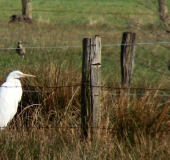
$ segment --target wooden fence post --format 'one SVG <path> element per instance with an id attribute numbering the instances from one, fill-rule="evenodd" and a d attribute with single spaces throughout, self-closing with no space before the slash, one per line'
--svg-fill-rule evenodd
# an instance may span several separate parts
<path id="1" fill-rule="evenodd" d="M 100 103 L 101 89 L 100 71 L 101 65 L 101 40 L 99 36 L 95 36 L 94 41 L 94 43 L 92 43 L 92 39 L 90 38 L 84 38 L 83 41 L 83 52 L 82 73 L 82 81 L 81 92 L 82 106 L 81 104 L 82 133 L 84 138 L 92 138 L 93 136 L 94 135 L 91 135 L 96 133 L 96 128 L 98 132 L 101 116 L 101 101 Z"/>
<path id="2" fill-rule="evenodd" d="M 168 13 L 167 5 L 167 1 L 165 0 L 158 0 L 159 6 L 159 15 L 160 19 L 163 23 L 165 27 L 165 30 L 169 33 L 170 33 L 170 29 L 169 22 L 170 15 Z"/>
<path id="3" fill-rule="evenodd" d="M 131 86 L 132 81 L 132 77 L 134 65 L 134 60 L 135 52 L 136 44 L 135 46 L 136 40 L 136 33 L 126 32 L 123 33 L 121 48 L 121 65 L 122 81 L 122 87 L 125 88 L 130 88 Z"/>
<path id="4" fill-rule="evenodd" d="M 101 118 L 101 39 L 97 34 L 94 39 L 94 45 L 92 45 L 91 54 L 91 84 L 92 104 L 92 111 L 93 117 L 92 121 L 93 133 L 93 138 L 95 134 L 95 136 L 98 136 L 99 134 L 100 128 L 99 130 Z"/>
<path id="5" fill-rule="evenodd" d="M 91 118 L 90 116 L 91 112 L 91 99 L 90 82 L 90 65 L 91 47 L 91 38 L 84 38 L 83 41 L 83 53 L 82 70 L 82 77 L 81 94 L 81 114 L 82 134 L 84 138 L 87 138 L 88 136 L 88 124 Z"/>
<path id="6" fill-rule="evenodd" d="M 31 1 L 33 0 L 22 0 L 22 15 L 25 15 L 31 18 L 32 18 L 32 12 L 31 14 L 32 9 L 32 5 Z"/>
<path id="7" fill-rule="evenodd" d="M 160 19 L 164 22 L 165 21 L 167 9 L 166 8 L 166 0 L 158 0 L 159 2 L 159 9 Z"/>

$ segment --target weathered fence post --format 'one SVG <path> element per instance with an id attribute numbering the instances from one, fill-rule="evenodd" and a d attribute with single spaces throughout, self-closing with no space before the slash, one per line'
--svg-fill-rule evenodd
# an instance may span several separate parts
<path id="1" fill-rule="evenodd" d="M 92 45 L 91 54 L 91 85 L 92 103 L 92 114 L 93 114 L 92 118 L 93 135 L 99 136 L 99 130 L 100 132 L 99 126 L 100 128 L 101 114 L 101 39 L 97 34 L 94 39 L 94 45 Z"/>
<path id="2" fill-rule="evenodd" d="M 159 2 L 159 9 L 160 19 L 163 21 L 165 21 L 167 9 L 166 8 L 166 0 L 158 0 Z"/>
<path id="3" fill-rule="evenodd" d="M 95 133 L 99 133 L 95 131 L 99 130 L 101 115 L 101 101 L 100 103 L 101 89 L 100 71 L 101 65 L 101 40 L 99 36 L 95 36 L 94 40 L 94 44 L 91 38 L 84 38 L 83 41 L 83 53 L 82 74 L 82 85 L 81 89 L 82 103 L 81 109 L 82 123 L 82 133 L 84 138 L 92 138 Z"/>
<path id="4" fill-rule="evenodd" d="M 82 134 L 84 138 L 87 138 L 88 136 L 88 127 L 89 123 L 91 116 L 90 118 L 91 104 L 91 99 L 90 82 L 90 65 L 91 47 L 91 38 L 84 38 L 83 41 L 83 53 L 82 70 L 82 78 L 81 95 L 81 117 L 82 123 L 81 121 L 82 127 Z"/>
<path id="5" fill-rule="evenodd" d="M 134 59 L 136 44 L 135 46 L 136 40 L 136 33 L 126 32 L 123 33 L 121 48 L 121 65 L 122 81 L 122 87 L 125 88 L 130 88 L 131 86 L 132 81 L 132 77 L 134 65 Z"/>
<path id="6" fill-rule="evenodd" d="M 121 65 L 122 83 L 122 90 L 120 90 L 119 107 L 119 112 L 120 116 L 124 115 L 127 110 L 126 110 L 129 106 L 129 96 L 127 96 L 129 93 L 132 82 L 132 77 L 134 65 L 135 45 L 136 35 L 135 33 L 128 32 L 124 32 L 122 37 L 121 52 Z"/>
<path id="7" fill-rule="evenodd" d="M 32 12 L 31 14 L 32 8 L 32 2 L 31 4 L 32 0 L 22 0 L 22 15 L 25 15 L 31 18 L 32 18 Z"/>
<path id="8" fill-rule="evenodd" d="M 159 5 L 158 3 L 159 7 L 159 15 L 160 19 L 163 23 L 165 27 L 165 30 L 169 33 L 170 33 L 169 18 L 170 17 L 168 13 L 167 4 L 166 0 L 158 0 Z"/>

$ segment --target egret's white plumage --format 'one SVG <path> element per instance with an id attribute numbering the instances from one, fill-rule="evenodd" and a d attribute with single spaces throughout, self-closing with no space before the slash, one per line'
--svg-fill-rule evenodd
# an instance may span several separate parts
<path id="1" fill-rule="evenodd" d="M 22 94 L 22 88 L 21 83 L 19 79 L 25 77 L 35 77 L 35 76 L 27 74 L 23 74 L 22 72 L 18 71 L 12 71 L 8 76 L 5 83 L 2 84 L 0 88 L 0 125 L 1 129 L 5 127 L 10 120 L 12 120 L 17 111 L 19 101 L 20 102 Z"/>

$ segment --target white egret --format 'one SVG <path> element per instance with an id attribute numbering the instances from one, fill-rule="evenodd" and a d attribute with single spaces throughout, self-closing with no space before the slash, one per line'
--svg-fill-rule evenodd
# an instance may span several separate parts
<path id="1" fill-rule="evenodd" d="M 25 53 L 25 49 L 22 45 L 22 43 L 25 43 L 21 41 L 19 41 L 17 45 L 16 52 L 20 55 L 22 56 L 22 61 L 24 58 L 24 56 L 26 52 Z"/>
<path id="2" fill-rule="evenodd" d="M 19 79 L 25 77 L 36 77 L 33 75 L 25 74 L 19 71 L 12 71 L 8 76 L 5 83 L 2 84 L 0 88 L 0 128 L 2 129 L 7 126 L 8 122 L 12 120 L 12 119 L 16 113 L 18 108 L 18 103 L 20 102 L 22 95 L 22 88 L 21 83 Z"/>

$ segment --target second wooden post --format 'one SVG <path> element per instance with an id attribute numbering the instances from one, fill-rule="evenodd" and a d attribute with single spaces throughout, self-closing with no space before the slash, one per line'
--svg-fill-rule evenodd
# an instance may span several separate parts
<path id="1" fill-rule="evenodd" d="M 84 138 L 92 138 L 98 133 L 100 125 L 101 115 L 101 81 L 100 77 L 101 71 L 100 72 L 101 64 L 101 39 L 97 34 L 94 39 L 88 38 L 83 39 L 83 53 L 82 74 L 82 85 L 81 89 L 82 103 L 81 109 L 82 125 L 82 133 Z"/>

